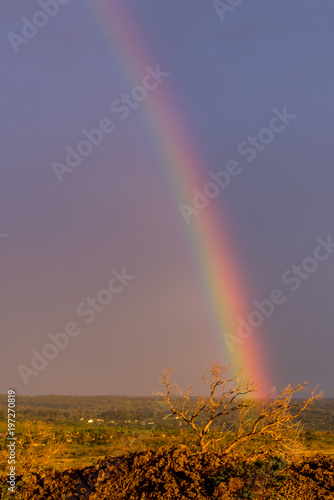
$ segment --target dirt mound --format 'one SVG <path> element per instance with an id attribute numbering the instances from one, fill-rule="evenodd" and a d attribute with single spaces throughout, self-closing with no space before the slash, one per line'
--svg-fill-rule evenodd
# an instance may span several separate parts
<path id="1" fill-rule="evenodd" d="M 222 454 L 210 453 L 191 453 L 186 447 L 175 447 L 162 451 L 151 451 L 130 454 L 122 457 L 107 457 L 92 466 L 81 469 L 75 468 L 59 473 L 33 474 L 20 491 L 20 497 L 25 499 L 58 500 L 78 499 L 83 500 L 176 500 L 195 499 L 199 500 L 216 499 L 228 500 L 237 499 L 272 500 L 277 499 L 334 500 L 334 459 L 318 456 L 288 466 L 277 460 L 248 463 L 233 461 Z"/>

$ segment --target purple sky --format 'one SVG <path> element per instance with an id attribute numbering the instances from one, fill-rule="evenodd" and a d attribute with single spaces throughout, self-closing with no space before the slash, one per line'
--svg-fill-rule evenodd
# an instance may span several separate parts
<path id="1" fill-rule="evenodd" d="M 31 20 L 40 7 L 37 1 L 17 0 L 0 5 L 1 54 L 2 68 L 0 220 L 1 326 L 2 344 L 0 363 L 2 373 L 0 393 L 12 387 L 22 394 L 118 394 L 147 395 L 159 387 L 158 376 L 161 369 L 175 366 L 180 384 L 192 382 L 213 359 L 229 360 L 228 351 L 213 329 L 188 239 L 189 228 L 181 217 L 165 166 L 147 120 L 150 95 L 123 121 L 115 117 L 115 128 L 60 184 L 52 168 L 53 161 L 64 163 L 66 145 L 74 147 L 83 139 L 82 130 L 95 128 L 103 117 L 112 118 L 111 103 L 139 83 L 125 73 L 119 48 L 87 6 L 95 1 L 71 0 L 26 43 L 19 43 L 16 54 L 7 34 L 21 34 L 24 16 Z M 262 335 L 266 336 L 268 362 L 273 368 L 275 385 L 280 386 L 305 380 L 324 389 L 327 397 L 333 397 L 334 253 L 294 291 L 282 283 L 282 274 L 312 256 L 319 237 L 334 236 L 333 209 L 333 99 L 334 3 L 330 0 L 246 0 L 221 20 L 209 0 L 158 1 L 154 0 L 122 0 L 153 53 L 152 67 L 159 63 L 170 76 L 154 91 L 156 99 L 168 89 L 188 127 L 194 146 L 204 156 L 206 172 L 221 170 L 231 158 L 239 161 L 244 171 L 211 203 L 215 211 L 227 217 L 238 245 L 236 259 L 246 274 L 249 301 L 266 299 L 274 288 L 285 289 L 287 300 L 264 322 Z M 37 374 L 30 374 L 25 385 L 17 370 L 18 365 L 32 367 L 32 348 L 40 352 L 49 341 L 48 334 L 62 331 L 68 322 L 77 322 L 82 331 Z M 249 163 L 237 150 L 240 143 L 269 125 L 273 108 L 284 109 L 297 117 Z M 88 324 L 76 313 L 77 306 L 106 287 L 112 278 L 111 270 L 123 271 L 136 277 Z"/>

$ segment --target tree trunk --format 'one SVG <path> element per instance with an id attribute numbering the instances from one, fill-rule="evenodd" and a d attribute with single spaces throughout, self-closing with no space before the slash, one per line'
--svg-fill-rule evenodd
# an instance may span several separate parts
<path id="1" fill-rule="evenodd" d="M 208 444 L 209 443 L 205 442 L 205 437 L 206 436 L 202 435 L 200 437 L 200 442 L 201 452 L 203 453 L 207 451 Z"/>

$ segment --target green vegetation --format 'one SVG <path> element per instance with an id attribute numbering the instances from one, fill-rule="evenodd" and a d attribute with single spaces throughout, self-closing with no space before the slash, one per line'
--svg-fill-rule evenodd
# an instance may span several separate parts
<path id="1" fill-rule="evenodd" d="M 53 396 L 26 397 L 18 396 L 16 410 L 18 419 L 16 430 L 17 486 L 31 484 L 33 471 L 43 478 L 47 469 L 62 471 L 75 467 L 88 467 L 106 457 L 133 456 L 129 453 L 144 453 L 144 457 L 152 457 L 152 467 L 156 467 L 153 478 L 159 478 L 159 472 L 152 453 L 161 453 L 164 461 L 171 449 L 187 449 L 190 470 L 189 478 L 193 472 L 192 460 L 202 460 L 198 454 L 198 437 L 182 418 L 166 418 L 169 413 L 162 397 L 140 398 L 121 397 Z M 199 466 L 199 473 L 205 483 L 208 494 L 214 490 L 223 492 L 221 498 L 232 498 L 255 499 L 265 491 L 263 498 L 277 490 L 277 495 L 269 498 L 277 500 L 284 498 L 278 493 L 285 490 L 287 484 L 294 488 L 300 484 L 307 492 L 306 478 L 304 486 L 298 478 L 292 485 L 290 479 L 286 482 L 286 457 L 276 455 L 255 457 L 264 447 L 265 437 L 260 435 L 233 455 L 226 465 L 218 466 L 214 453 Z M 325 455 L 334 457 L 334 400 L 317 401 L 299 417 L 304 427 L 299 436 L 299 454 L 319 461 L 317 453 L 321 453 L 324 466 L 330 470 L 332 462 L 327 463 Z M 0 396 L 0 409 L 2 418 L 0 424 L 0 474 L 0 499 L 8 498 L 5 474 L 8 468 L 7 429 L 6 414 L 7 396 Z M 212 425 L 212 452 L 221 452 L 236 438 L 237 425 L 223 439 L 215 440 L 228 425 L 238 424 L 233 414 L 216 420 Z M 289 476 L 295 473 L 291 465 L 298 462 L 299 456 L 287 457 L 289 464 Z M 301 481 L 304 473 L 311 474 L 313 470 L 301 465 Z M 212 460 L 211 470 L 206 470 L 206 460 Z M 227 489 L 233 496 L 224 496 Z M 196 397 L 189 402 L 196 404 Z M 290 498 L 302 498 L 291 494 Z M 129 465 L 129 471 L 134 467 Z"/>
<path id="2" fill-rule="evenodd" d="M 161 397 L 141 398 L 109 396 L 52 396 L 17 396 L 17 426 L 18 448 L 22 458 L 29 448 L 37 455 L 37 450 L 45 450 L 46 440 L 56 444 L 62 444 L 57 453 L 51 456 L 47 466 L 60 470 L 75 466 L 88 466 L 107 455 L 117 456 L 132 452 L 137 452 L 184 444 L 194 451 L 196 443 L 196 438 L 182 419 L 166 418 L 169 413 Z M 312 455 L 318 453 L 334 455 L 334 400 L 325 399 L 316 402 L 299 417 L 305 429 L 299 436 L 304 446 L 303 454 Z M 1 420 L 0 425 L 0 451 L 5 469 L 5 461 L 7 424 L 5 419 L 7 410 L 7 395 L 0 395 Z M 224 424 L 233 422 L 233 417 L 213 423 L 214 432 L 219 432 Z M 29 438 L 25 428 L 32 420 L 34 424 L 30 430 L 31 434 Z M 42 422 L 49 437 L 43 437 L 42 426 L 37 422 Z M 216 451 L 222 449 L 217 444 Z M 254 441 L 255 448 L 260 444 Z M 44 466 L 37 461 L 38 467 Z"/>
<path id="3" fill-rule="evenodd" d="M 36 420 L 57 424 L 65 424 L 80 425 L 92 418 L 96 424 L 96 419 L 104 419 L 104 425 L 115 425 L 122 427 L 131 428 L 136 425 L 144 428 L 154 421 L 153 427 L 159 428 L 180 429 L 180 420 L 166 419 L 169 412 L 162 397 L 138 397 L 116 396 L 62 396 L 58 395 L 38 396 L 23 396 L 17 395 L 17 413 L 19 421 Z M 324 399 L 316 402 L 311 408 L 307 408 L 300 416 L 299 420 L 307 431 L 327 431 L 334 434 L 334 399 Z M 4 423 L 7 417 L 7 395 L 0 395 L 0 423 Z M 220 425 L 227 421 L 233 421 L 232 416 L 228 419 L 222 419 Z M 0 432 L 6 432 L 6 427 L 2 426 Z"/>
<path id="4" fill-rule="evenodd" d="M 288 462 L 277 455 L 266 460 L 258 460 L 254 462 L 242 462 L 228 466 L 212 475 L 207 478 L 206 483 L 207 490 L 209 494 L 213 493 L 216 487 L 222 483 L 230 484 L 235 479 L 241 479 L 244 485 L 239 491 L 240 498 L 245 499 L 256 499 L 258 494 L 269 488 L 273 488 L 279 486 L 281 482 L 287 479 L 287 475 L 283 472 L 288 466 Z"/>
<path id="5" fill-rule="evenodd" d="M 138 397 L 116 396 L 63 396 L 59 395 L 37 396 L 23 396 L 17 395 L 17 412 L 19 421 L 34 420 L 58 424 L 73 424 L 78 425 L 90 419 L 103 419 L 105 424 L 110 424 L 130 428 L 134 425 L 145 427 L 150 422 L 154 421 L 154 426 L 172 429 L 179 429 L 180 421 L 165 417 L 170 413 L 162 397 Z M 334 399 L 324 399 L 316 402 L 311 408 L 307 408 L 300 416 L 300 421 L 307 431 L 326 431 L 334 433 Z M 7 417 L 7 395 L 0 395 L 0 422 L 4 422 Z M 222 423 L 227 420 L 221 419 Z"/>

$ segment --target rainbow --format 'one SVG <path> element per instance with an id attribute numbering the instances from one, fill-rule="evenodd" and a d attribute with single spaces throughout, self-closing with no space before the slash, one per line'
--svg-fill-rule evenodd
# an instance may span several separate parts
<path id="1" fill-rule="evenodd" d="M 222 345 L 222 354 L 229 357 L 229 362 L 235 370 L 243 368 L 248 376 L 260 383 L 259 396 L 265 395 L 271 386 L 271 377 L 267 365 L 266 349 L 259 342 L 256 332 L 242 343 L 236 345 L 231 355 L 223 338 L 224 332 L 235 333 L 237 325 L 236 318 L 240 316 L 246 318 L 251 309 L 245 297 L 246 287 L 240 276 L 240 266 L 235 256 L 232 233 L 221 212 L 217 213 L 212 202 L 187 226 L 189 243 L 195 263 L 195 267 L 200 276 L 204 295 L 210 309 L 211 320 Z M 161 152 L 162 162 L 166 167 L 171 185 L 172 192 L 177 206 L 189 199 L 190 190 L 194 187 L 202 188 L 208 179 L 204 179 L 204 164 L 189 135 L 188 129 L 183 125 L 179 110 L 166 80 L 157 93 L 152 93 L 145 103 L 150 132 Z M 154 67 L 157 62 L 150 53 L 142 33 L 138 31 L 138 22 L 132 18 L 131 13 L 123 6 L 121 0 L 95 0 L 93 4 L 89 4 L 90 11 L 97 19 L 99 28 L 105 31 L 106 35 L 118 50 L 119 62 L 133 86 L 141 81 L 147 65 Z M 185 223 L 180 215 L 181 224 Z"/>

